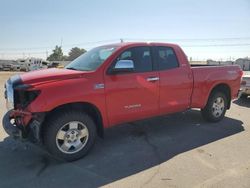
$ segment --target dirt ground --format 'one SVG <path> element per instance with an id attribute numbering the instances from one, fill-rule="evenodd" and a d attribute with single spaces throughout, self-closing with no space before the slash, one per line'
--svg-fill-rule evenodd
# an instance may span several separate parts
<path id="1" fill-rule="evenodd" d="M 44 187 L 48 188 L 61 187 L 122 187 L 184 187 L 250 187 L 250 98 L 247 99 L 234 101 L 224 120 L 218 123 L 212 124 L 206 122 L 202 119 L 199 110 L 193 110 L 169 116 L 155 118 L 115 127 L 105 131 L 105 139 L 99 139 L 89 155 L 82 159 L 71 163 L 64 163 L 57 160 L 49 155 L 40 148 L 23 143 L 18 142 L 7 136 L 3 130 L 2 126 L 0 126 L 0 187 L 20 187 L 29 188 Z M 6 111 L 5 106 L 5 102 L 3 94 L 4 90 L 4 82 L 15 73 L 0 72 L 0 119 Z"/>

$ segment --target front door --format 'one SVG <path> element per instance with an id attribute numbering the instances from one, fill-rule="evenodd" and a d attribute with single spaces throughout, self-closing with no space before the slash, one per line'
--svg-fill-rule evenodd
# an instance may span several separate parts
<path id="1" fill-rule="evenodd" d="M 134 72 L 122 72 L 114 74 L 105 74 L 105 83 L 106 101 L 109 123 L 111 125 L 137 120 L 153 116 L 158 115 L 159 111 L 159 78 L 158 71 L 153 71 L 153 63 L 151 54 L 151 50 L 149 46 L 142 46 L 136 47 L 129 48 L 122 52 L 119 56 L 115 61 L 113 67 L 118 60 L 132 60 L 134 63 Z"/>

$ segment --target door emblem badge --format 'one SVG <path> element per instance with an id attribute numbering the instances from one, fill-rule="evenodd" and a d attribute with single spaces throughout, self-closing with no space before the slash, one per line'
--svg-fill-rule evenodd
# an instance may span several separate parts
<path id="1" fill-rule="evenodd" d="M 127 105 L 123 107 L 126 109 L 139 108 L 141 107 L 141 104 L 131 104 L 133 105 Z"/>

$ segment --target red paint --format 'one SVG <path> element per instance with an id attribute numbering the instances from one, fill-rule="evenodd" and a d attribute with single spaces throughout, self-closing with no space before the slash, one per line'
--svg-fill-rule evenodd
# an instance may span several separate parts
<path id="1" fill-rule="evenodd" d="M 38 89 L 42 93 L 24 110 L 32 113 L 39 112 L 48 112 L 61 105 L 77 102 L 87 102 L 94 105 L 101 113 L 104 127 L 108 127 L 117 124 L 175 112 L 183 111 L 190 108 L 202 108 L 206 105 L 209 95 L 213 88 L 219 84 L 225 84 L 229 86 L 232 99 L 236 97 L 240 87 L 241 73 L 239 66 L 205 67 L 190 67 L 185 54 L 178 45 L 161 43 L 121 43 L 116 50 L 96 71 L 86 72 L 62 69 L 50 69 L 31 72 L 21 75 L 22 83 L 34 86 L 30 89 Z M 118 75 L 107 75 L 107 70 L 113 61 L 121 52 L 130 47 L 136 46 L 165 46 L 173 48 L 180 64 L 179 68 L 169 70 L 157 71 L 142 73 L 133 73 Z M 160 81 L 151 82 L 145 81 L 149 77 L 159 77 Z M 105 89 L 95 89 L 94 86 L 99 83 L 105 83 Z M 126 108 L 128 105 L 140 104 L 135 108 Z"/>

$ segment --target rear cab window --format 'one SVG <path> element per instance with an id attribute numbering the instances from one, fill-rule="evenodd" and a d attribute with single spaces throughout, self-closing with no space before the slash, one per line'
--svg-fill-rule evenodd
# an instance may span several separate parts
<path id="1" fill-rule="evenodd" d="M 155 59 L 158 65 L 158 69 L 161 70 L 167 70 L 174 69 L 179 67 L 179 63 L 175 53 L 172 47 L 159 46 L 155 48 Z"/>

